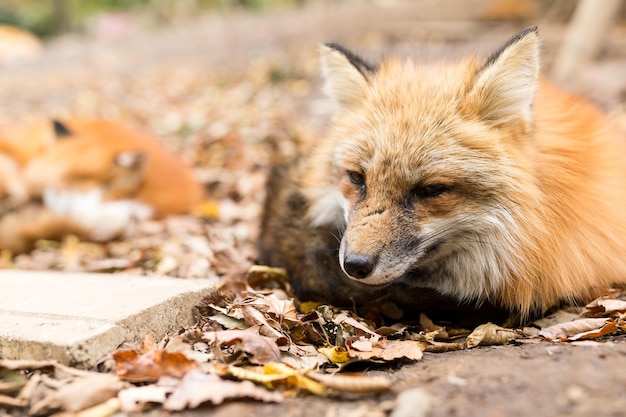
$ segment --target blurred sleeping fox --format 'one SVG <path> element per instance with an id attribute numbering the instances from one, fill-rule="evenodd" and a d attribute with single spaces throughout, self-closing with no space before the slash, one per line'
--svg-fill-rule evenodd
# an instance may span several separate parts
<path id="1" fill-rule="evenodd" d="M 338 106 L 329 135 L 311 151 L 294 162 L 277 168 L 271 176 L 260 244 L 262 262 L 287 268 L 297 297 L 351 307 L 389 301 L 413 310 L 457 311 L 463 308 L 492 308 L 496 312 L 514 313 L 523 319 L 541 313 L 558 303 L 584 300 L 595 290 L 626 281 L 626 136 L 593 105 L 539 78 L 540 39 L 534 26 L 519 33 L 485 61 L 470 57 L 454 63 L 421 64 L 390 58 L 376 67 L 334 43 L 320 47 L 327 92 Z"/>
<path id="2" fill-rule="evenodd" d="M 9 249 L 14 252 L 28 250 L 37 239 L 57 239 L 66 234 L 73 233 L 90 240 L 107 240 L 122 234 L 133 221 L 187 212 L 203 199 L 203 188 L 194 178 L 192 169 L 171 153 L 155 137 L 114 121 L 74 119 L 66 122 L 44 121 L 6 131 L 0 139 L 0 191 L 2 214 L 0 218 L 0 249 Z"/>

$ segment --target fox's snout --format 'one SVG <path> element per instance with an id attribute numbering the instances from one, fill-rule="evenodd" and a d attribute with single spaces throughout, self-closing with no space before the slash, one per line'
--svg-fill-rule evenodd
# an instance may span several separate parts
<path id="1" fill-rule="evenodd" d="M 399 233 L 399 228 L 397 224 L 389 221 L 386 211 L 382 216 L 377 216 L 376 221 L 357 221 L 349 223 L 341 241 L 339 252 L 339 264 L 346 275 L 351 279 L 357 281 L 361 284 L 371 286 L 386 286 L 403 276 L 420 257 L 414 248 L 407 247 L 406 243 L 413 240 Z"/>

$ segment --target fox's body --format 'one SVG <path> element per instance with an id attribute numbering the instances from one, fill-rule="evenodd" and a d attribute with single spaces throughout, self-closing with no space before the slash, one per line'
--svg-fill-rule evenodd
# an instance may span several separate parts
<path id="1" fill-rule="evenodd" d="M 423 66 L 391 59 L 375 69 L 338 46 L 323 47 L 323 61 L 330 94 L 340 106 L 329 136 L 298 168 L 298 177 L 271 189 L 265 220 L 261 247 L 267 261 L 291 268 L 294 287 L 302 296 L 346 304 L 371 300 L 374 296 L 400 300 L 404 304 L 428 305 L 430 298 L 446 297 L 461 302 L 486 302 L 527 316 L 557 303 L 585 298 L 592 290 L 626 282 L 626 148 L 626 137 L 592 105 L 538 79 L 538 38 L 535 30 L 526 30 L 513 39 L 484 64 L 473 57 L 453 64 Z M 301 232 L 297 238 L 306 248 L 277 240 L 290 238 L 276 228 L 296 222 L 311 236 L 327 236 L 308 244 Z M 310 259 L 312 254 L 334 264 L 305 273 L 293 258 Z M 303 220 L 285 220 L 299 210 Z M 341 243 L 331 241 L 334 234 Z"/>
<path id="2" fill-rule="evenodd" d="M 77 120 L 65 123 L 45 121 L 6 131 L 0 141 L 0 169 L 8 173 L 2 186 L 4 200 L 12 202 L 14 207 L 5 207 L 5 213 L 0 219 L 0 247 L 20 251 L 24 250 L 37 239 L 45 238 L 52 239 L 72 232 L 88 239 L 106 240 L 124 232 L 133 220 L 187 212 L 202 200 L 203 192 L 201 185 L 195 181 L 191 168 L 165 149 L 158 139 L 119 123 L 101 120 Z"/>

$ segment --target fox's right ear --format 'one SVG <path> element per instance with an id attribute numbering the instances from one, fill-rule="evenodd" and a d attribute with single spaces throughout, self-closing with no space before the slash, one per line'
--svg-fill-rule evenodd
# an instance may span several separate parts
<path id="1" fill-rule="evenodd" d="M 72 135 L 72 133 L 68 127 L 63 123 L 59 120 L 53 119 L 52 121 L 54 132 L 56 138 L 64 138 Z"/>
<path id="2" fill-rule="evenodd" d="M 336 44 L 331 43 L 320 46 L 321 62 L 322 73 L 326 81 L 325 92 L 332 98 L 342 107 L 349 107 L 358 101 L 362 96 L 367 85 L 368 79 L 376 72 L 376 67 L 368 63 L 356 55 Z"/>
<path id="3" fill-rule="evenodd" d="M 474 84 L 469 94 L 470 100 L 480 117 L 496 125 L 502 125 L 508 122 L 521 118 L 529 124 L 531 123 L 533 102 L 539 74 L 539 38 L 536 27 L 529 27 L 511 39 L 499 50 L 490 57 L 484 67 L 477 72 Z"/>
<path id="4" fill-rule="evenodd" d="M 140 151 L 125 151 L 119 153 L 115 155 L 114 162 L 115 166 L 126 169 L 130 171 L 139 171 L 143 170 L 146 164 L 147 160 L 147 156 L 144 152 Z"/>

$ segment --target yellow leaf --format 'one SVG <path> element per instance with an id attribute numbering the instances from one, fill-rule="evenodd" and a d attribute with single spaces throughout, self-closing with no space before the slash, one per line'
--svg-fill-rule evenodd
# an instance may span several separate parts
<path id="1" fill-rule="evenodd" d="M 262 384 L 271 389 L 275 389 L 281 386 L 287 389 L 295 389 L 293 388 L 303 389 L 317 395 L 325 395 L 326 391 L 323 385 L 307 377 L 298 371 L 282 363 L 269 363 L 262 367 L 250 368 L 244 368 L 233 366 L 228 366 L 228 373 L 237 378 Z"/>
<path id="2" fill-rule="evenodd" d="M 295 378 L 297 388 L 304 389 L 316 395 L 324 395 L 326 394 L 324 386 L 318 382 L 306 376 L 285 364 L 281 363 L 269 363 L 264 366 L 264 371 L 268 373 L 277 373 Z"/>
<path id="3" fill-rule="evenodd" d="M 193 214 L 208 218 L 218 218 L 220 213 L 220 208 L 218 202 L 214 200 L 206 200 L 192 208 L 192 212 Z"/>
<path id="4" fill-rule="evenodd" d="M 7 266 L 12 266 L 13 254 L 11 250 L 3 249 L 1 250 L 0 251 L 0 265 L 4 268 L 9 267 Z"/>
<path id="5" fill-rule="evenodd" d="M 65 237 L 62 243 L 61 249 L 64 265 L 72 265 L 78 256 L 80 252 L 80 239 L 76 235 L 70 234 Z"/>
<path id="6" fill-rule="evenodd" d="M 331 347 L 323 347 L 318 349 L 318 351 L 328 358 L 331 362 L 336 363 L 342 363 L 346 362 L 350 359 L 348 352 L 345 348 L 338 346 L 333 346 Z"/>
<path id="7" fill-rule="evenodd" d="M 299 307 L 299 311 L 303 313 L 307 313 L 316 309 L 322 304 L 318 302 L 309 301 L 300 303 Z"/>
<path id="8" fill-rule="evenodd" d="M 276 388 L 276 382 L 284 379 L 284 376 L 279 374 L 271 374 L 265 373 L 263 367 L 251 367 L 245 368 L 231 365 L 226 368 L 228 373 L 238 379 L 243 380 L 247 380 L 264 385 L 269 388 L 274 389 Z"/>

